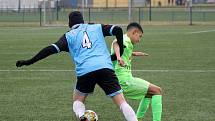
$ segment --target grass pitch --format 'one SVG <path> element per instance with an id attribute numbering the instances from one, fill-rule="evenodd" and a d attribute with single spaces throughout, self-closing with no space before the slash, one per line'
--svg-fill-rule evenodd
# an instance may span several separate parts
<path id="1" fill-rule="evenodd" d="M 144 36 L 140 44 L 135 46 L 135 51 L 143 51 L 150 54 L 150 56 L 142 58 L 141 57 L 133 58 L 133 75 L 142 78 L 162 87 L 163 91 L 163 110 L 162 121 L 215 121 L 215 102 L 214 104 L 215 97 L 214 89 L 215 87 L 215 55 L 214 57 L 215 49 L 215 26 L 144 26 Z M 27 59 L 31 57 L 44 47 L 56 41 L 68 29 L 60 27 L 51 27 L 47 28 L 43 27 L 1 27 L 0 30 L 0 121 L 76 121 L 72 108 L 71 98 L 75 81 L 74 65 L 70 59 L 69 54 L 65 53 L 57 54 L 49 57 L 30 66 L 17 69 L 15 65 L 16 60 L 23 59 Z M 103 92 L 98 86 L 93 95 L 89 97 L 86 103 L 87 108 L 95 111 L 98 115 L 100 121 L 123 121 L 124 119 L 119 110 Z M 137 109 L 139 101 L 132 100 L 128 100 L 134 109 Z M 151 115 L 151 107 L 145 117 L 146 121 L 152 120 Z M 108 37 L 106 42 L 111 43 L 112 37 Z"/>

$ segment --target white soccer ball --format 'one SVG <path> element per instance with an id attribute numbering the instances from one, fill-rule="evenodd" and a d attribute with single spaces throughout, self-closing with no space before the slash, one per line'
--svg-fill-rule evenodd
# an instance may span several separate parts
<path id="1" fill-rule="evenodd" d="M 96 113 L 94 111 L 90 110 L 86 110 L 84 115 L 85 119 L 86 117 L 88 121 L 98 121 L 98 117 Z"/>

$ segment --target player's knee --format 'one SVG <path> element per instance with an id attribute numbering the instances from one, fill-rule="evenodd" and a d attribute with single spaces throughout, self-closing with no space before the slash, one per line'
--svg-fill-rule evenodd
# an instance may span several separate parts
<path id="1" fill-rule="evenodd" d="M 155 95 L 161 95 L 162 93 L 162 89 L 160 87 L 156 86 L 152 89 L 152 94 Z"/>
<path id="2" fill-rule="evenodd" d="M 124 97 L 123 93 L 119 93 L 121 94 L 118 94 L 112 97 L 113 102 L 118 106 L 121 107 L 119 106 L 123 103 L 127 103 Z"/>
<path id="3" fill-rule="evenodd" d="M 161 95 L 162 94 L 162 90 L 161 87 L 157 87 L 156 92 L 157 95 Z"/>
<path id="4" fill-rule="evenodd" d="M 148 94 L 155 95 L 161 95 L 162 93 L 162 89 L 159 87 L 155 85 L 151 85 L 148 91 Z"/>

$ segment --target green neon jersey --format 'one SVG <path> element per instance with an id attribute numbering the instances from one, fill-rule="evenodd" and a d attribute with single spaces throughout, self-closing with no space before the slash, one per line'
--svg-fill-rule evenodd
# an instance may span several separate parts
<path id="1" fill-rule="evenodd" d="M 115 67 L 115 72 L 120 81 L 124 81 L 128 79 L 132 78 L 131 67 L 131 58 L 133 50 L 133 44 L 132 44 L 130 39 L 127 35 L 126 33 L 123 37 L 123 45 L 125 46 L 124 51 L 122 56 L 121 56 L 125 63 L 125 66 L 123 67 L 120 66 L 117 60 L 115 61 L 113 61 L 114 69 Z M 115 53 L 112 45 L 111 50 L 111 54 L 114 54 Z"/>

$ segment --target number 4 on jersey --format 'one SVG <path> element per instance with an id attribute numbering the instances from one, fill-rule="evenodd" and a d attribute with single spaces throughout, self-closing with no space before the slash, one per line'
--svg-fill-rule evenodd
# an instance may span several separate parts
<path id="1" fill-rule="evenodd" d="M 91 43 L 87 33 L 86 30 L 84 33 L 82 46 L 83 48 L 87 47 L 87 49 L 91 48 L 92 43 Z"/>

